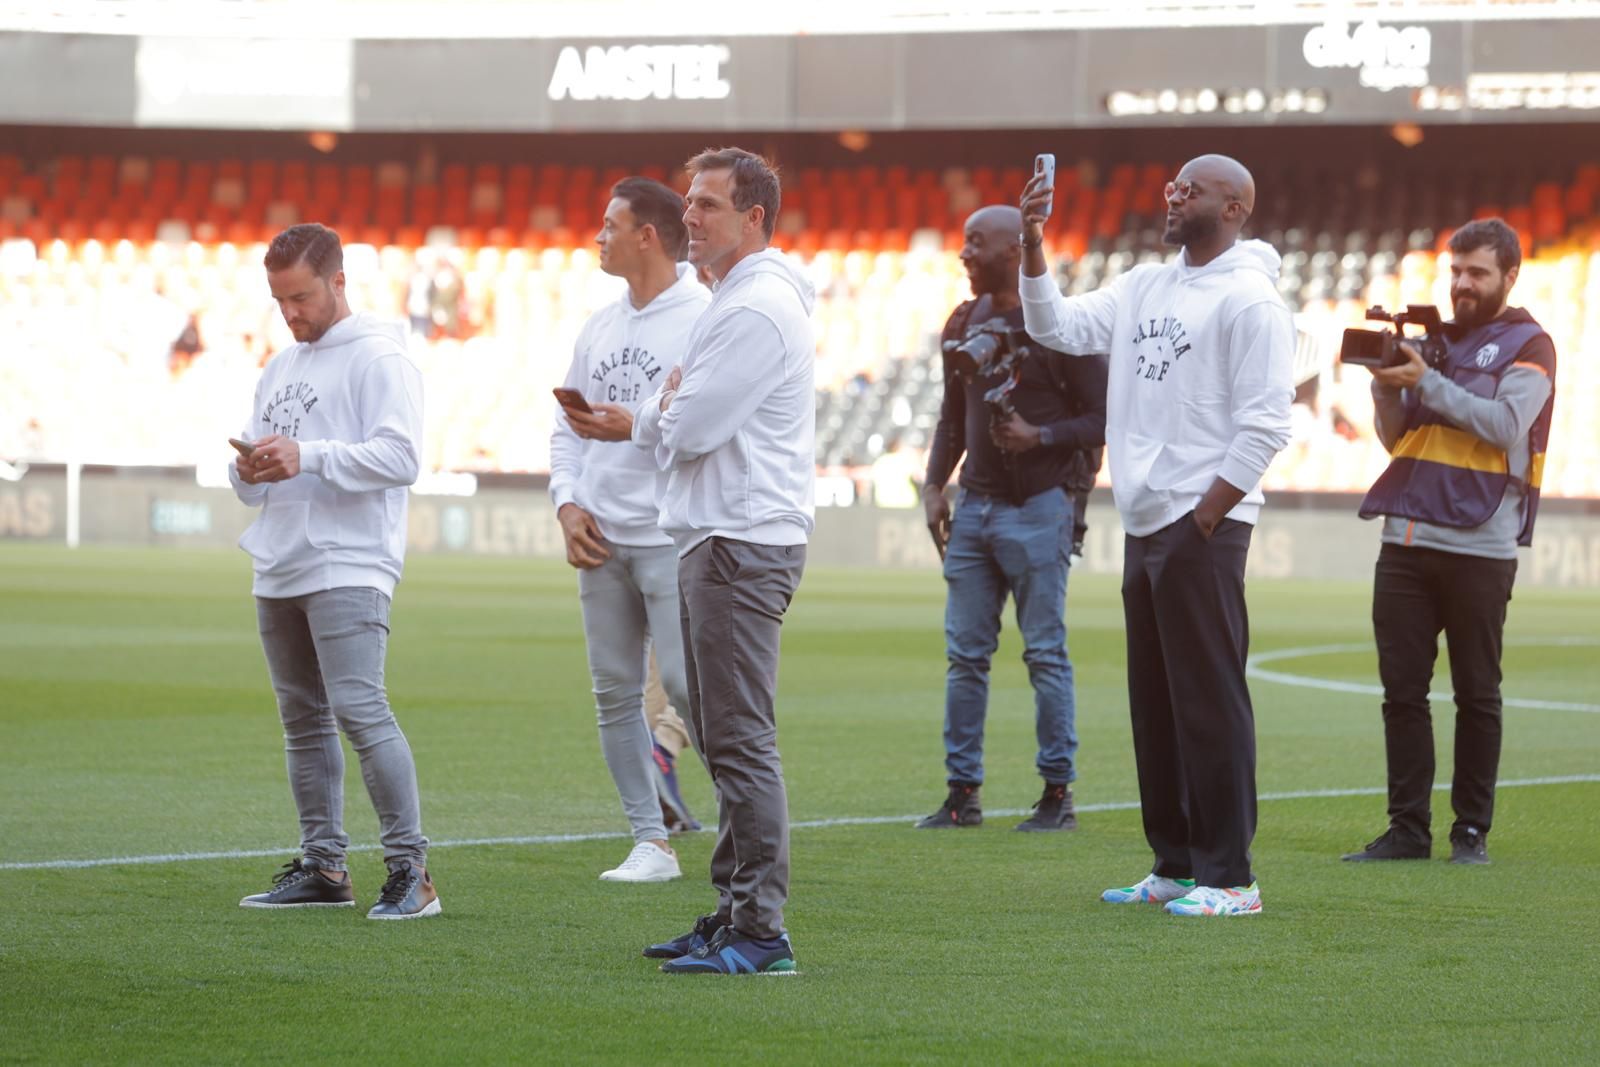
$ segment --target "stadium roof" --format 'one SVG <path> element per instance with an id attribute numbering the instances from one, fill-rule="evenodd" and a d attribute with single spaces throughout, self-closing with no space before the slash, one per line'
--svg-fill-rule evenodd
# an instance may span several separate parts
<path id="1" fill-rule="evenodd" d="M 581 38 L 854 34 L 1039 29 L 1307 24 L 1328 20 L 1453 21 L 1600 17 L 1600 2 L 1593 0 L 1215 0 L 973 0 L 958 3 L 917 0 L 816 0 L 803 4 L 753 4 L 745 0 L 701 0 L 691 11 L 677 5 L 620 0 L 78 0 L 72 3 L 42 4 L 28 0 L 0 0 L 0 31 L 183 37 L 385 39 Z"/>

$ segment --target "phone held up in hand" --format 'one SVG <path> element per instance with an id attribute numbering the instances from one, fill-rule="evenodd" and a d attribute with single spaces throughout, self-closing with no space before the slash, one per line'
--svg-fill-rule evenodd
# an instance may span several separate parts
<path id="1" fill-rule="evenodd" d="M 242 456 L 248 457 L 253 453 L 255 446 L 250 443 L 237 438 L 229 437 L 228 441 L 239 453 Z"/>
<path id="2" fill-rule="evenodd" d="M 1042 153 L 1035 156 L 1034 171 L 1035 175 L 1043 175 L 1043 181 L 1045 185 L 1053 189 L 1055 180 L 1055 171 L 1056 163 L 1054 153 Z M 1041 209 L 1041 213 L 1046 219 L 1050 216 L 1053 205 L 1053 196 L 1051 201 L 1047 201 Z"/>
<path id="3" fill-rule="evenodd" d="M 580 391 L 570 388 L 559 387 L 552 390 L 558 402 L 564 407 L 588 414 L 594 414 L 593 410 Z"/>

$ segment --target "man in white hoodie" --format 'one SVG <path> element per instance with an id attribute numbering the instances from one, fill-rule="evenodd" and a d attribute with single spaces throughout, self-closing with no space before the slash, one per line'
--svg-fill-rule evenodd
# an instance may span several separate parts
<path id="1" fill-rule="evenodd" d="M 1027 331 L 1048 348 L 1071 354 L 1110 352 L 1106 434 L 1114 495 L 1126 534 L 1123 588 L 1131 717 L 1145 831 L 1156 858 L 1152 873 L 1135 885 L 1107 890 L 1102 899 L 1115 903 L 1158 902 L 1175 915 L 1250 915 L 1262 909 L 1249 851 L 1256 824 L 1254 720 L 1244 669 L 1249 639 L 1243 576 L 1250 538 L 1263 498 L 1258 485 L 1271 460 L 1289 441 L 1294 335 L 1291 314 L 1275 288 L 1280 257 L 1262 241 L 1237 241 L 1254 203 L 1254 182 L 1244 166 L 1222 155 L 1192 159 L 1166 187 L 1166 243 L 1183 248 L 1174 262 L 1139 266 L 1097 292 L 1066 300 L 1050 278 L 1040 244 L 1051 188 L 1038 176 L 1024 189 L 1022 296 Z"/>
<path id="2" fill-rule="evenodd" d="M 564 386 L 584 397 L 590 411 L 563 402 L 551 440 L 551 492 L 565 540 L 568 562 L 578 570 L 579 589 L 603 755 L 615 783 L 636 842 L 623 863 L 599 876 L 606 881 L 659 882 L 680 877 L 678 859 L 668 843 L 656 778 L 654 747 L 644 712 L 647 653 L 652 640 L 667 696 L 676 707 L 687 707 L 678 603 L 677 554 L 671 538 L 658 527 L 658 482 L 665 481 L 649 454 L 630 446 L 634 411 L 681 362 L 692 326 L 711 299 L 689 265 L 678 261 L 686 238 L 682 197 L 659 182 L 632 176 L 614 185 L 597 238 L 601 270 L 626 279 L 627 289 L 618 300 L 594 313 L 580 332 Z"/>
<path id="3" fill-rule="evenodd" d="M 263 510 L 239 541 L 253 559 L 259 630 L 282 721 L 292 793 L 299 813 L 303 856 L 286 865 L 271 890 L 243 898 L 240 905 L 256 909 L 354 905 L 343 820 L 344 759 L 338 733 L 342 728 L 359 757 L 364 782 L 376 810 L 388 877 L 369 918 L 408 919 L 438 914 L 441 905 L 426 868 L 428 839 L 422 835 L 417 781 L 412 752 L 390 709 L 383 681 L 391 596 L 401 575 L 406 535 L 408 488 L 418 478 L 422 415 L 421 375 L 408 356 L 404 324 L 351 313 L 346 299 L 341 244 L 335 231 L 305 223 L 279 233 L 264 256 L 270 289 L 297 343 L 277 354 L 264 369 L 242 438 L 255 445 L 238 456 L 229 474 L 240 501 Z"/>
<path id="4" fill-rule="evenodd" d="M 776 739 L 775 701 L 781 621 L 800 580 L 814 514 L 815 339 L 810 319 L 814 289 L 783 255 L 768 248 L 780 204 L 779 179 L 765 159 L 739 148 L 703 151 L 685 165 L 692 178 L 684 219 L 689 235 L 689 261 L 716 281 L 712 302 L 693 329 L 683 364 L 635 415 L 634 438 L 669 476 L 659 515 L 678 547 L 680 599 L 691 722 L 719 793 L 719 831 L 710 866 L 718 905 L 686 934 L 643 950 L 669 973 L 794 973 L 795 960 L 783 922 L 789 871 L 787 799 Z"/>

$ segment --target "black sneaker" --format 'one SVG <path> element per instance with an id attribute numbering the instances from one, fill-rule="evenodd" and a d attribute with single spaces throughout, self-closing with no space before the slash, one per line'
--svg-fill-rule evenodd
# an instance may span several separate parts
<path id="1" fill-rule="evenodd" d="M 380 893 L 379 899 L 368 912 L 368 918 L 378 920 L 400 920 L 427 917 L 439 914 L 443 908 L 426 869 L 415 868 L 408 862 L 403 862 L 391 870 L 389 877 Z"/>
<path id="2" fill-rule="evenodd" d="M 1486 835 L 1475 826 L 1465 826 L 1452 829 L 1450 836 L 1452 850 L 1450 860 L 1452 864 L 1477 865 L 1486 865 L 1490 863 L 1486 850 Z"/>
<path id="3" fill-rule="evenodd" d="M 1367 844 L 1363 850 L 1343 855 L 1342 860 L 1355 862 L 1397 860 L 1425 860 L 1430 858 L 1431 850 L 1430 846 L 1401 836 L 1391 827 L 1378 838 Z"/>
<path id="4" fill-rule="evenodd" d="M 943 828 L 979 826 L 983 820 L 980 798 L 980 786 L 962 783 L 951 783 L 946 801 L 939 810 L 917 822 L 915 828 Z"/>
<path id="5" fill-rule="evenodd" d="M 351 880 L 347 873 L 342 882 L 332 882 L 320 873 L 321 867 L 297 857 L 274 876 L 274 887 L 267 892 L 243 897 L 240 902 L 241 907 L 256 908 L 353 907 L 355 902 Z"/>
<path id="6" fill-rule="evenodd" d="M 705 915 L 697 918 L 692 931 L 666 942 L 649 945 L 642 951 L 642 955 L 649 958 L 674 959 L 688 955 L 704 947 L 726 925 L 714 915 Z"/>
<path id="7" fill-rule="evenodd" d="M 1019 831 L 1033 832 L 1048 831 L 1068 831 L 1077 829 L 1077 824 L 1071 791 L 1065 784 L 1046 783 L 1042 797 L 1035 805 L 1033 815 L 1014 828 Z"/>

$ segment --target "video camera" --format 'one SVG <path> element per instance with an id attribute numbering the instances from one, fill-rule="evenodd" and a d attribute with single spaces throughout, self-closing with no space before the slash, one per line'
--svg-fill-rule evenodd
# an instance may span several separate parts
<path id="1" fill-rule="evenodd" d="M 997 317 L 970 328 L 963 339 L 944 342 L 943 350 L 954 372 L 961 377 L 972 381 L 1004 375 L 1003 380 L 986 391 L 983 398 L 993 421 L 1002 421 L 1009 418 L 1016 410 L 1009 396 L 1019 382 L 1021 360 L 1032 352 L 1027 331 L 1009 326 L 1004 319 Z"/>
<path id="2" fill-rule="evenodd" d="M 1443 335 L 1441 315 L 1435 306 L 1411 304 L 1402 312 L 1392 314 L 1379 306 L 1370 307 L 1364 316 L 1368 320 L 1393 322 L 1394 331 L 1349 328 L 1344 331 L 1339 358 L 1342 363 L 1371 367 L 1389 367 L 1406 363 L 1406 356 L 1397 348 L 1400 341 L 1407 341 L 1417 348 L 1425 364 L 1432 368 L 1443 367 L 1448 357 L 1447 343 Z M 1422 327 L 1422 335 L 1406 336 L 1403 331 L 1406 325 Z"/>

